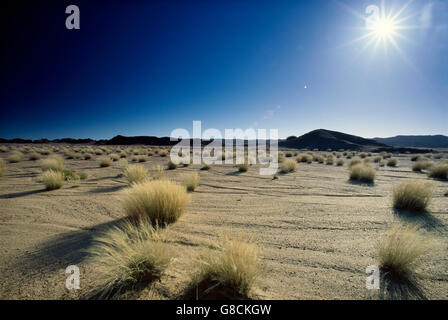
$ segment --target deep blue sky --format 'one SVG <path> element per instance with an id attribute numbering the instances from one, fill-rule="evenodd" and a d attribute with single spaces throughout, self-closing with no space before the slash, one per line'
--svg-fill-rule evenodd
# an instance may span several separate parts
<path id="1" fill-rule="evenodd" d="M 204 128 L 278 128 L 280 136 L 299 135 L 319 127 L 369 137 L 403 134 L 448 134 L 448 1 L 416 0 L 407 7 L 402 16 L 412 16 L 401 25 L 413 25 L 411 29 L 399 31 L 406 39 L 396 38 L 401 54 L 389 42 L 375 50 L 373 45 L 362 50 L 368 40 L 352 41 L 366 33 L 364 21 L 352 12 L 363 14 L 368 4 L 381 5 L 379 0 L 334 1 L 328 0 L 298 1 L 163 1 L 155 2 L 133 1 L 82 1 L 72 0 L 33 4 L 17 4 L 15 8 L 2 9 L 2 85 L 0 119 L 0 138 L 110 138 L 118 134 L 167 136 L 175 128 L 192 129 L 192 120 L 201 120 Z M 70 4 L 79 4 L 81 15 L 81 30 L 65 29 L 65 7 Z M 386 1 L 386 9 L 396 11 L 408 1 Z"/>

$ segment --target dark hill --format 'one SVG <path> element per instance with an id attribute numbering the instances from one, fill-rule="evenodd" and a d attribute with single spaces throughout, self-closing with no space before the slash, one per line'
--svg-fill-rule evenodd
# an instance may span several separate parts
<path id="1" fill-rule="evenodd" d="M 383 138 L 374 138 L 375 141 L 386 144 L 396 147 L 405 147 L 428 148 L 448 148 L 448 136 L 440 135 L 400 135 L 395 137 Z"/>
<path id="2" fill-rule="evenodd" d="M 298 138 L 285 140 L 279 142 L 279 146 L 283 147 L 300 149 L 305 148 L 312 150 L 316 148 L 320 150 L 326 150 L 330 148 L 333 150 L 343 149 L 358 150 L 368 150 L 378 148 L 386 148 L 390 146 L 376 141 L 372 139 L 367 139 L 360 137 L 339 132 L 322 129 L 318 129 L 310 132 L 299 137 Z"/>

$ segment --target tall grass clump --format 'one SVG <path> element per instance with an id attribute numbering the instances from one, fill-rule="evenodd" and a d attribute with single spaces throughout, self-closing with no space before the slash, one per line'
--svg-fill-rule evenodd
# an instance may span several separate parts
<path id="1" fill-rule="evenodd" d="M 193 276 L 191 290 L 196 299 L 207 298 L 227 299 L 240 298 L 250 298 L 253 291 L 254 284 L 259 274 L 258 270 L 259 250 L 257 246 L 253 243 L 242 240 L 241 237 L 232 237 L 226 236 L 223 242 L 219 247 L 219 253 L 215 252 L 211 253 L 200 261 L 200 270 Z"/>
<path id="2" fill-rule="evenodd" d="M 239 172 L 247 172 L 249 168 L 248 160 L 246 158 L 244 162 L 245 163 L 238 164 L 237 167 Z"/>
<path id="3" fill-rule="evenodd" d="M 6 164 L 4 160 L 2 159 L 0 159 L 0 177 L 4 176 L 4 175 L 6 171 Z"/>
<path id="4" fill-rule="evenodd" d="M 41 156 L 38 152 L 32 151 L 34 152 L 30 152 L 29 156 L 29 160 L 33 161 L 38 160 L 42 159 L 41 158 Z"/>
<path id="5" fill-rule="evenodd" d="M 425 170 L 432 166 L 432 162 L 426 159 L 427 160 L 419 160 L 414 163 L 412 167 L 412 170 L 416 172 L 420 172 L 423 170 Z"/>
<path id="6" fill-rule="evenodd" d="M 350 171 L 349 176 L 350 180 L 354 180 L 362 182 L 373 183 L 376 175 L 376 173 L 375 169 L 366 164 L 360 163 L 350 167 Z"/>
<path id="7" fill-rule="evenodd" d="M 173 256 L 173 251 L 168 247 L 159 231 L 155 230 L 149 221 L 142 220 L 136 223 L 126 221 L 121 224 L 102 233 L 93 239 L 93 245 L 89 250 L 89 260 L 95 265 L 97 273 L 94 280 L 95 288 L 88 296 L 88 298 L 103 299 L 114 299 L 130 290 L 142 288 L 146 285 L 160 280 L 169 264 Z"/>
<path id="8" fill-rule="evenodd" d="M 348 165 L 350 168 L 358 164 L 361 164 L 362 162 L 362 160 L 358 157 L 356 157 L 352 159 L 351 160 Z"/>
<path id="9" fill-rule="evenodd" d="M 19 151 L 14 151 L 9 155 L 8 160 L 11 163 L 17 163 L 22 161 L 24 157 L 23 153 Z"/>
<path id="10" fill-rule="evenodd" d="M 336 165 L 339 166 L 343 166 L 344 164 L 344 159 L 340 158 L 336 161 Z"/>
<path id="11" fill-rule="evenodd" d="M 194 192 L 197 187 L 199 179 L 199 176 L 197 172 L 193 172 L 184 176 L 183 183 L 186 187 L 187 191 Z"/>
<path id="12" fill-rule="evenodd" d="M 396 166 L 398 162 L 397 158 L 390 158 L 389 160 L 388 158 L 387 165 L 387 166 L 391 167 L 395 167 Z"/>
<path id="13" fill-rule="evenodd" d="M 434 166 L 430 168 L 428 172 L 428 176 L 432 178 L 439 179 L 447 180 L 448 178 L 448 163 L 442 162 L 444 163 L 438 163 Z"/>
<path id="14" fill-rule="evenodd" d="M 123 200 L 123 206 L 127 214 L 133 219 L 149 218 L 152 223 L 162 225 L 175 222 L 182 214 L 187 204 L 189 197 L 184 187 L 176 183 L 169 180 L 154 180 L 141 183 L 134 184 L 130 189 L 126 190 Z"/>
<path id="15" fill-rule="evenodd" d="M 413 275 L 415 273 L 415 269 L 422 260 L 423 256 L 429 252 L 433 246 L 433 241 L 428 237 L 419 232 L 419 225 L 403 224 L 397 223 L 383 235 L 380 241 L 378 255 L 379 264 L 383 272 L 385 272 L 396 278 L 406 278 Z"/>
<path id="16" fill-rule="evenodd" d="M 112 165 L 113 160 L 111 158 L 107 157 L 103 157 L 99 159 L 99 163 L 100 167 L 108 167 Z"/>
<path id="17" fill-rule="evenodd" d="M 297 167 L 297 161 L 296 161 L 292 159 L 286 159 L 281 163 L 280 168 L 280 172 L 283 173 L 287 173 L 295 171 Z"/>
<path id="18" fill-rule="evenodd" d="M 176 164 L 170 160 L 169 159 L 167 166 L 168 170 L 173 170 L 177 169 L 177 164 Z"/>
<path id="19" fill-rule="evenodd" d="M 49 169 L 51 170 L 44 171 L 42 174 L 42 181 L 45 186 L 47 190 L 53 190 L 58 189 L 62 187 L 64 182 L 64 176 L 61 171 L 56 171 Z"/>
<path id="20" fill-rule="evenodd" d="M 434 192 L 433 185 L 427 181 L 412 180 L 403 182 L 393 189 L 393 206 L 395 209 L 412 211 L 419 212 L 425 211 L 429 203 Z"/>
<path id="21" fill-rule="evenodd" d="M 145 167 L 138 165 L 129 165 L 131 166 L 126 166 L 124 169 L 124 175 L 130 185 L 143 182 L 148 178 L 148 171 Z"/>
<path id="22" fill-rule="evenodd" d="M 42 160 L 41 163 L 41 169 L 44 171 L 51 170 L 56 171 L 60 171 L 64 170 L 64 159 L 60 155 L 56 155 L 55 154 L 51 155 L 47 158 Z"/>

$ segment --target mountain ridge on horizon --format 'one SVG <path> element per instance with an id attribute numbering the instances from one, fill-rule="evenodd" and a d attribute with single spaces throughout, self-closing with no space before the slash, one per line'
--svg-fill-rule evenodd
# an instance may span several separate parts
<path id="1" fill-rule="evenodd" d="M 336 131 L 324 129 L 316 129 L 299 136 L 291 136 L 285 139 L 278 139 L 280 147 L 284 147 L 300 149 L 306 148 L 311 149 L 317 148 L 321 150 L 330 148 L 334 149 L 348 149 L 352 150 L 399 147 L 404 148 L 448 148 L 448 136 L 441 135 L 399 135 L 391 137 L 382 138 L 376 137 L 371 139 Z M 178 141 L 170 141 L 170 137 L 144 136 L 129 136 L 117 135 L 110 139 L 101 139 L 97 140 L 88 138 L 84 139 L 67 138 L 55 139 L 52 140 L 44 138 L 35 140 L 18 138 L 10 139 L 0 138 L 0 143 L 28 143 L 32 144 L 43 143 L 93 144 L 102 145 L 131 145 L 135 144 L 152 145 L 174 145 Z M 207 143 L 210 140 L 202 140 Z"/>

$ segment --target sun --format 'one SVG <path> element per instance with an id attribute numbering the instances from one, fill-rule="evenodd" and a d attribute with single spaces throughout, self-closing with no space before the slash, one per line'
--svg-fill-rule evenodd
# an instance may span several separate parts
<path id="1" fill-rule="evenodd" d="M 402 7 L 397 10 L 393 10 L 393 8 L 386 8 L 385 0 L 382 0 L 379 6 L 377 5 L 370 5 L 366 7 L 363 13 L 357 11 L 347 6 L 344 7 L 363 20 L 365 24 L 361 29 L 364 34 L 349 43 L 352 43 L 360 41 L 364 42 L 364 46 L 358 52 L 362 52 L 368 48 L 373 47 L 373 53 L 375 53 L 379 47 L 383 47 L 386 53 L 389 46 L 393 47 L 400 55 L 404 55 L 398 44 L 399 40 L 407 40 L 402 33 L 402 31 L 415 28 L 413 26 L 406 25 L 407 20 L 412 16 L 405 14 L 409 5 L 413 1 L 409 0 Z"/>
<path id="2" fill-rule="evenodd" d="M 385 18 L 383 19 L 378 19 L 370 28 L 373 32 L 375 37 L 381 38 L 385 38 L 393 36 L 396 32 L 396 29 L 398 29 L 397 24 L 391 19 Z"/>

